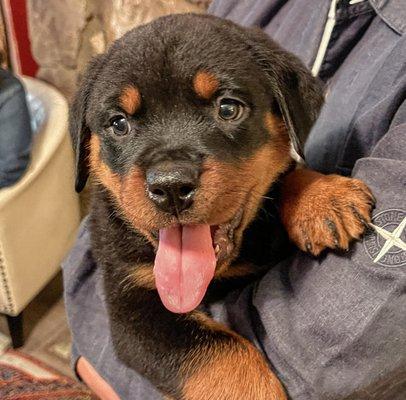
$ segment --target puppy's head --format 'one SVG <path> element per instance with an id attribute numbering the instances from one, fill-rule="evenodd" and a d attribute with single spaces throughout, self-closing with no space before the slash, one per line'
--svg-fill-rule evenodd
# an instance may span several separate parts
<path id="1" fill-rule="evenodd" d="M 178 15 L 165 17 L 131 31 L 114 43 L 107 53 L 96 58 L 88 68 L 71 110 L 70 127 L 76 154 L 77 179 L 76 188 L 81 191 L 90 172 L 95 181 L 107 190 L 120 214 L 156 245 L 155 277 L 158 290 L 165 305 L 174 311 L 185 312 L 195 307 L 200 301 L 215 270 L 225 268 L 237 254 L 244 230 L 255 215 L 264 195 L 278 176 L 286 170 L 291 162 L 291 147 L 300 155 L 303 143 L 316 117 L 322 102 L 321 91 L 318 84 L 296 58 L 279 47 L 260 31 L 244 28 L 214 17 L 195 15 Z"/>

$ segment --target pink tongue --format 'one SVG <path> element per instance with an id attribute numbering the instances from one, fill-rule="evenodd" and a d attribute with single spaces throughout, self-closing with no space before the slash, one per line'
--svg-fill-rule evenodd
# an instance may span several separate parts
<path id="1" fill-rule="evenodd" d="M 208 286 L 214 275 L 216 260 L 209 225 L 198 225 L 194 226 L 177 226 L 159 230 L 159 244 L 155 260 L 154 271 L 157 289 L 164 306 L 169 310 L 176 313 L 185 313 L 193 310 L 200 304 L 206 292 Z"/>

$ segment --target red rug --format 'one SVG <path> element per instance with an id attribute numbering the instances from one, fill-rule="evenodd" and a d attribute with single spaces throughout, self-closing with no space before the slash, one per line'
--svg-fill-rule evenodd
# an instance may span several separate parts
<path id="1" fill-rule="evenodd" d="M 92 394 L 86 386 L 68 377 L 64 376 L 47 366 L 43 363 L 23 353 L 10 350 L 0 355 L 0 400 L 43 400 L 47 399 L 58 400 L 97 400 L 96 396 Z"/>

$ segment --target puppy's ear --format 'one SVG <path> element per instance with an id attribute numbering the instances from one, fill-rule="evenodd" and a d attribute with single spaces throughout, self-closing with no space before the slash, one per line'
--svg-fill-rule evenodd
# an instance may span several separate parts
<path id="1" fill-rule="evenodd" d="M 287 127 L 291 142 L 296 152 L 303 158 L 303 150 L 306 139 L 318 115 L 323 103 L 323 90 L 320 80 L 312 76 L 310 72 L 297 57 L 283 49 L 260 30 L 254 29 L 248 29 L 249 43 L 250 50 L 253 54 L 253 58 L 265 73 L 268 77 L 268 82 L 275 97 L 273 106 L 274 110 L 279 111 Z"/>
<path id="2" fill-rule="evenodd" d="M 86 71 L 81 79 L 74 99 L 70 108 L 69 119 L 69 129 L 72 140 L 73 147 L 75 155 L 75 163 L 76 173 L 75 188 L 77 192 L 82 191 L 86 183 L 89 174 L 88 167 L 89 150 L 90 130 L 87 124 L 86 119 L 89 98 L 96 78 L 100 71 L 104 63 L 104 55 L 98 55 L 89 64 Z"/>

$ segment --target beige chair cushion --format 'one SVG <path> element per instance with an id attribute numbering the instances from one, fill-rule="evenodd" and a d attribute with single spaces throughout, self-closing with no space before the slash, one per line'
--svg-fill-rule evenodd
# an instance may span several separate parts
<path id="1" fill-rule="evenodd" d="M 78 196 L 74 191 L 74 167 L 72 150 L 67 131 L 68 106 L 64 96 L 45 83 L 29 78 L 24 78 L 23 81 L 28 92 L 32 93 L 42 101 L 46 114 L 46 120 L 40 132 L 35 136 L 30 165 L 22 179 L 14 186 L 0 190 L 0 312 L 16 316 L 49 281 L 58 271 L 60 263 L 72 245 L 80 219 L 80 212 Z"/>

